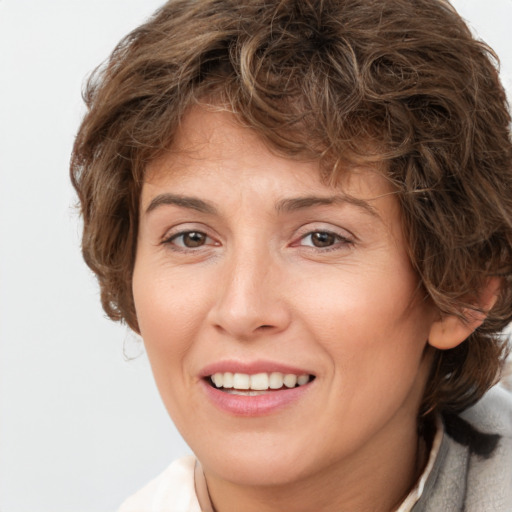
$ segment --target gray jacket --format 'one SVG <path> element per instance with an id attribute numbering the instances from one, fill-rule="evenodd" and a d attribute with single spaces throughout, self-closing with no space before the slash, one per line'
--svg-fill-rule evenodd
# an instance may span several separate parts
<path id="1" fill-rule="evenodd" d="M 444 416 L 445 434 L 436 461 L 427 481 L 422 496 L 413 508 L 411 512 L 512 512 L 512 393 L 499 385 L 491 390 L 474 406 L 466 411 L 460 416 Z"/>

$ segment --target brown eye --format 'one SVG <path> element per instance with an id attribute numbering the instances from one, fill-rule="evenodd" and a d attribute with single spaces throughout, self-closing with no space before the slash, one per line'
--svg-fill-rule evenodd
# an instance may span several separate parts
<path id="1" fill-rule="evenodd" d="M 197 247 L 204 245 L 207 236 L 203 233 L 197 232 L 190 232 L 183 235 L 183 242 L 185 246 L 190 248 Z"/>
<path id="2" fill-rule="evenodd" d="M 332 233 L 328 232 L 313 232 L 306 236 L 305 240 L 309 238 L 310 240 L 309 244 L 305 245 L 311 245 L 318 248 L 322 248 L 329 247 L 333 245 L 339 241 L 340 237 Z"/>
<path id="3" fill-rule="evenodd" d="M 189 231 L 178 234 L 173 237 L 168 241 L 179 247 L 186 248 L 195 248 L 203 246 L 207 242 L 208 238 L 205 233 L 193 231 Z"/>

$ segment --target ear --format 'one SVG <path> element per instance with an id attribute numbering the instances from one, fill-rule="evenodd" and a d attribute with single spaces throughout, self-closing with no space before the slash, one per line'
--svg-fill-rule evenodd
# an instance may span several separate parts
<path id="1" fill-rule="evenodd" d="M 501 282 L 498 277 L 489 278 L 478 299 L 475 304 L 482 311 L 471 310 L 465 309 L 463 313 L 466 319 L 462 319 L 455 315 L 446 315 L 442 316 L 431 325 L 428 341 L 430 345 L 441 350 L 445 350 L 453 348 L 457 346 L 465 340 L 483 323 L 487 316 L 487 312 L 491 310 L 497 300 Z"/>

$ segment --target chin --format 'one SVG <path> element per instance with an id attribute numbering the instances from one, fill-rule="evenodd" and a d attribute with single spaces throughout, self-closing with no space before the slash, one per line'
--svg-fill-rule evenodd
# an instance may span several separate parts
<path id="1" fill-rule="evenodd" d="M 228 462 L 224 460 L 213 466 L 202 466 L 207 474 L 215 474 L 217 478 L 227 481 L 238 486 L 263 487 L 275 487 L 286 486 L 302 479 L 305 475 L 306 471 L 302 471 L 297 466 L 297 462 L 289 464 L 285 461 L 281 461 L 278 465 L 273 464 L 272 461 L 238 461 Z"/>
<path id="2" fill-rule="evenodd" d="M 210 450 L 203 453 L 196 454 L 203 467 L 205 473 L 215 475 L 216 477 L 240 486 L 285 486 L 301 480 L 309 476 L 320 468 L 312 461 L 307 460 L 304 456 L 304 445 L 296 449 L 292 446 L 285 447 L 282 443 L 272 443 L 266 446 L 262 446 L 263 443 L 254 442 L 250 448 L 242 448 L 234 447 L 214 453 Z"/>

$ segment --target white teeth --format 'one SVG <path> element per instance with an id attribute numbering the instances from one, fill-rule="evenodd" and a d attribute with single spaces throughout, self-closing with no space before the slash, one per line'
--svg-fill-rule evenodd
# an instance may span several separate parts
<path id="1" fill-rule="evenodd" d="M 258 373 L 260 374 L 251 375 L 250 380 L 250 388 L 253 390 L 264 390 L 268 389 L 269 385 L 269 379 L 268 374 L 264 373 Z"/>
<path id="2" fill-rule="evenodd" d="M 308 381 L 309 383 L 309 375 L 299 375 L 297 379 L 297 384 L 300 386 L 306 384 Z M 224 387 L 226 387 L 226 385 L 225 381 L 226 377 L 224 375 Z"/>
<path id="3" fill-rule="evenodd" d="M 284 377 L 282 373 L 278 372 L 274 372 L 270 374 L 269 385 L 270 389 L 279 389 L 283 387 L 283 379 Z"/>
<path id="4" fill-rule="evenodd" d="M 211 376 L 211 380 L 216 387 L 232 390 L 232 394 L 237 394 L 236 390 L 242 390 L 265 391 L 269 389 L 293 388 L 297 386 L 301 386 L 307 384 L 310 380 L 310 376 L 306 374 L 297 375 L 293 374 L 284 374 L 280 372 L 263 373 L 253 374 L 253 375 L 238 373 L 224 372 L 226 373 L 216 373 Z M 254 395 L 259 393 L 255 393 L 245 392 L 244 394 Z"/>
<path id="5" fill-rule="evenodd" d="M 297 376 L 292 374 L 286 374 L 284 378 L 284 385 L 289 388 L 292 388 L 296 386 L 297 382 Z"/>
<path id="6" fill-rule="evenodd" d="M 223 374 L 223 387 L 229 389 L 229 388 L 233 388 L 234 375 L 232 373 L 228 372 L 227 372 Z"/>
<path id="7" fill-rule="evenodd" d="M 225 376 L 221 373 L 217 373 L 212 376 L 213 383 L 214 383 L 216 387 L 223 387 L 223 376 Z"/>
<path id="8" fill-rule="evenodd" d="M 233 388 L 239 389 L 242 390 L 246 390 L 250 388 L 250 376 L 246 374 L 236 373 L 235 373 L 233 377 Z"/>

